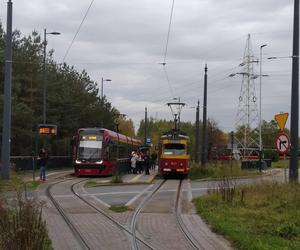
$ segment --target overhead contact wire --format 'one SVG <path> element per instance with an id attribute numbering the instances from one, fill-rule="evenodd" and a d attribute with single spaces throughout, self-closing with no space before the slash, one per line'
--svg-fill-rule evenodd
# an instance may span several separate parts
<path id="1" fill-rule="evenodd" d="M 172 3 L 170 16 L 168 28 L 166 43 L 164 54 L 163 61 L 161 64 L 162 64 L 165 76 L 171 93 L 172 97 L 174 97 L 174 93 L 170 82 L 169 79 L 167 71 L 165 65 L 166 67 L 166 59 L 168 50 L 169 40 L 171 28 L 173 14 L 174 4 L 174 0 L 172 0 Z"/>
<path id="2" fill-rule="evenodd" d="M 173 0 L 172 3 L 171 12 L 169 22 L 169 24 L 167 36 L 166 45 L 164 55 L 163 65 L 164 67 L 166 63 L 166 59 L 168 48 L 169 40 L 171 27 L 173 14 L 174 5 L 174 1 L 176 0 Z"/>
<path id="3" fill-rule="evenodd" d="M 86 11 L 84 16 L 74 36 L 64 56 L 62 62 L 64 62 L 74 42 L 76 38 L 79 33 L 82 26 L 87 16 L 92 5 L 94 1 L 95 0 L 92 0 L 87 10 Z"/>

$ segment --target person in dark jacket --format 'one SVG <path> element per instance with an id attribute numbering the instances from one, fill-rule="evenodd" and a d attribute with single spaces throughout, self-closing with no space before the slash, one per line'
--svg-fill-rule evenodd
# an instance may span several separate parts
<path id="1" fill-rule="evenodd" d="M 144 157 L 144 162 L 145 170 L 145 174 L 147 175 L 151 174 L 149 173 L 150 163 L 150 158 L 148 153 L 147 151 Z"/>
<path id="2" fill-rule="evenodd" d="M 39 153 L 39 155 L 37 159 L 37 164 L 40 170 L 40 181 L 44 181 L 46 180 L 46 176 L 45 172 L 48 159 L 48 154 L 45 148 L 42 148 Z"/>
<path id="3" fill-rule="evenodd" d="M 151 155 L 151 169 L 152 169 L 156 170 L 155 169 L 157 158 L 157 153 L 154 151 Z"/>

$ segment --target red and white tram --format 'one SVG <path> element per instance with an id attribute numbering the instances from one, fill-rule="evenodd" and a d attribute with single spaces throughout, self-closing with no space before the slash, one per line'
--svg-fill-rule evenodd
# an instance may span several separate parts
<path id="1" fill-rule="evenodd" d="M 73 164 L 76 176 L 105 176 L 112 175 L 117 171 L 126 172 L 130 166 L 130 156 L 132 151 L 136 151 L 142 144 L 140 140 L 132 138 L 104 128 L 79 128 L 73 139 Z"/>

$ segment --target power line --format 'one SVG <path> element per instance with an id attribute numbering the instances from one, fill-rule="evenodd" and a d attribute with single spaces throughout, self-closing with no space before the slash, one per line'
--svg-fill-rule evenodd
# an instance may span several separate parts
<path id="1" fill-rule="evenodd" d="M 173 89 L 169 80 L 168 74 L 166 69 L 164 64 L 163 67 L 163 68 L 166 78 L 168 84 L 172 97 L 174 97 L 174 94 Z"/>
<path id="2" fill-rule="evenodd" d="M 169 22 L 167 37 L 165 49 L 164 56 L 163 65 L 164 67 L 166 63 L 166 59 L 168 48 L 169 40 L 171 27 L 173 14 L 174 4 L 174 0 L 172 2 L 171 12 Z"/>
<path id="3" fill-rule="evenodd" d="M 94 1 L 95 0 L 92 0 L 80 24 L 72 40 L 64 56 L 62 62 L 64 62 L 66 57 L 67 57 L 68 54 L 77 36 L 85 20 L 92 5 Z"/>
<path id="4" fill-rule="evenodd" d="M 168 28 L 166 43 L 164 54 L 163 61 L 161 64 L 162 64 L 164 72 L 168 85 L 169 86 L 172 97 L 174 97 L 174 93 L 170 82 L 166 67 L 166 59 L 168 48 L 170 34 L 172 21 L 174 5 L 174 0 L 172 0 L 172 3 L 170 16 Z"/>

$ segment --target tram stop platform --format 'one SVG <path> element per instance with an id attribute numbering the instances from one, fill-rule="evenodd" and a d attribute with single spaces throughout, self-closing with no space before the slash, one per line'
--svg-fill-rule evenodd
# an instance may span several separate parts
<path id="1" fill-rule="evenodd" d="M 158 173 L 157 167 L 156 169 L 151 169 L 149 175 L 146 175 L 144 172 L 140 174 L 127 174 L 122 175 L 122 182 L 126 184 L 128 184 L 151 183 L 154 179 Z M 46 180 L 50 180 L 56 177 L 60 176 L 71 177 L 75 177 L 73 173 L 73 169 L 62 169 L 60 170 L 48 170 L 46 173 Z M 28 171 L 20 173 L 19 172 L 17 176 L 25 182 L 29 182 L 34 180 L 37 181 L 39 180 L 39 175 L 38 170 L 33 173 L 32 171 Z M 94 176 L 90 178 L 95 182 L 101 184 L 108 184 L 113 183 L 112 179 L 114 178 L 113 176 L 103 177 L 96 177 Z"/>
<path id="2" fill-rule="evenodd" d="M 123 182 L 126 183 L 130 183 L 134 184 L 139 183 L 151 183 L 154 179 L 158 173 L 157 169 L 153 170 L 150 170 L 150 174 L 148 175 L 144 174 L 146 173 L 138 174 L 125 174 L 122 178 Z"/>

